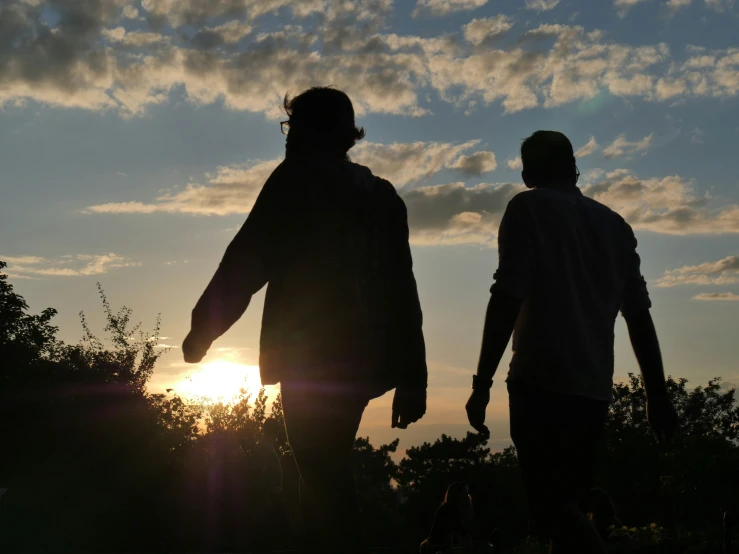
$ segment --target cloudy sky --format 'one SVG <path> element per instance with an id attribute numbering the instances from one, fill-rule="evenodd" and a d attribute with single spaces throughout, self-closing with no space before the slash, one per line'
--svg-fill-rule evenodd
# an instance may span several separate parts
<path id="1" fill-rule="evenodd" d="M 621 212 L 636 230 L 668 372 L 697 384 L 717 375 L 739 383 L 737 328 L 739 324 L 739 155 L 739 79 L 738 6 L 731 0 L 408 0 L 2 0 L 0 8 L 0 258 L 8 261 L 11 280 L 35 310 L 57 307 L 61 338 L 74 343 L 81 335 L 78 312 L 83 309 L 99 331 L 103 318 L 94 283 L 101 282 L 113 306 L 126 305 L 148 326 L 162 313 L 164 343 L 174 347 L 157 367 L 151 389 L 186 387 L 182 380 L 200 368 L 186 367 L 177 348 L 188 330 L 189 313 L 266 179 L 284 154 L 284 138 L 279 131 L 281 97 L 314 85 L 337 84 L 350 93 L 367 136 L 350 155 L 393 183 L 408 205 L 417 278 L 424 310 L 431 386 L 429 412 L 423 424 L 403 433 L 390 430 L 389 397 L 371 404 L 362 431 L 379 441 L 401 436 L 404 447 L 446 432 L 457 436 L 467 430 L 463 408 L 478 354 L 484 310 L 497 261 L 496 232 L 505 203 L 520 189 L 519 142 L 538 128 L 565 131 L 576 148 L 583 192 Z M 218 342 L 206 360 L 228 373 L 256 363 L 263 291 L 240 322 Z M 508 442 L 504 369 L 497 376 L 490 413 L 494 447 Z M 621 321 L 617 322 L 616 377 L 637 369 Z"/>

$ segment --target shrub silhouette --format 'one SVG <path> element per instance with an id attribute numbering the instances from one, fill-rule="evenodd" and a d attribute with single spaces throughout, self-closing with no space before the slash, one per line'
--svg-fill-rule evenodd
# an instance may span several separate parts
<path id="1" fill-rule="evenodd" d="M 147 384 L 164 349 L 158 348 L 159 318 L 150 333 L 133 323 L 128 308 L 113 311 L 100 285 L 99 291 L 106 320 L 104 340 L 95 336 L 81 313 L 83 335 L 79 344 L 67 345 L 58 340 L 51 307 L 34 316 L 3 273 L 4 263 L 0 261 L 0 488 L 10 489 L 0 503 L 0 552 L 108 552 L 168 550 L 214 551 L 251 549 L 261 530 L 253 527 L 251 515 L 262 508 L 252 503 L 249 458 L 267 414 L 282 420 L 280 397 L 269 406 L 265 391 L 245 391 L 231 404 L 147 392 Z M 739 496 L 739 414 L 734 391 L 713 378 L 705 387 L 688 388 L 686 379 L 669 379 L 668 388 L 684 424 L 682 432 L 665 452 L 657 449 L 648 426 L 643 382 L 633 374 L 626 382 L 615 384 L 598 484 L 609 492 L 627 529 L 646 552 L 669 546 L 670 538 L 682 545 L 680 551 L 717 552 L 721 548 L 721 511 L 736 510 Z M 527 537 L 527 516 L 513 447 L 493 454 L 479 437 L 469 433 L 463 440 L 447 436 L 408 450 L 399 464 L 393 460 L 400 442 L 374 447 L 367 438 L 357 438 L 354 457 L 357 484 L 368 535 L 373 544 L 417 546 L 428 533 L 434 513 L 451 481 L 469 483 L 476 512 L 475 539 L 485 542 L 497 526 L 499 552 L 510 552 Z M 290 513 L 297 513 L 298 477 L 285 436 L 281 436 L 278 449 L 283 459 L 285 500 Z M 288 534 L 273 539 L 273 546 L 290 547 Z"/>

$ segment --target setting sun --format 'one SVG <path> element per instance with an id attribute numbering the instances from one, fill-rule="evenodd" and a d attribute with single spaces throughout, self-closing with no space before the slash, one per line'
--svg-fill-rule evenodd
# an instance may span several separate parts
<path id="1" fill-rule="evenodd" d="M 197 370 L 182 379 L 174 388 L 177 393 L 183 396 L 207 399 L 213 401 L 221 401 L 225 403 L 233 401 L 238 397 L 240 389 L 247 389 L 252 396 L 256 395 L 261 387 L 261 383 L 258 366 L 246 365 L 224 360 L 217 360 L 199 366 Z"/>

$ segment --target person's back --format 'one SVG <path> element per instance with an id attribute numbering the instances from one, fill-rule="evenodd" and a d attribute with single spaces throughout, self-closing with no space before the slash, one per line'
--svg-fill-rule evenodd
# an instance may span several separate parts
<path id="1" fill-rule="evenodd" d="M 260 369 L 265 383 L 297 378 L 303 379 L 365 382 L 382 394 L 396 385 L 391 367 L 402 362 L 403 352 L 411 352 L 417 363 L 423 343 L 419 335 L 421 314 L 419 305 L 407 305 L 408 291 L 415 288 L 408 252 L 405 207 L 391 184 L 375 176 L 365 167 L 339 158 L 287 157 L 265 187 L 265 192 L 279 197 L 289 217 L 283 217 L 279 225 L 280 240 L 275 240 L 269 254 L 273 259 L 265 303 L 260 354 Z"/>
<path id="2" fill-rule="evenodd" d="M 263 385 L 280 384 L 287 437 L 301 476 L 301 510 L 306 533 L 306 546 L 321 551 L 363 551 L 351 465 L 351 451 L 364 409 L 371 399 L 395 388 L 391 426 L 405 428 L 425 414 L 427 373 L 420 304 L 413 271 L 405 206 L 390 183 L 373 176 L 369 169 L 350 162 L 347 153 L 365 133 L 355 125 L 353 105 L 345 93 L 329 87 L 315 87 L 283 102 L 289 117 L 285 159 L 266 181 L 245 223 L 227 249 L 220 266 L 193 311 L 191 330 L 182 347 L 186 362 L 198 363 L 214 341 L 242 316 L 254 294 L 267 284 L 260 349 L 260 374 Z"/>
<path id="3" fill-rule="evenodd" d="M 532 273 L 513 335 L 513 356 L 508 381 L 530 383 L 547 390 L 609 401 L 612 389 L 614 324 L 625 295 L 639 296 L 639 301 L 647 305 L 646 287 L 638 271 L 638 258 L 634 258 L 634 238 L 629 227 L 620 216 L 605 206 L 583 195 L 577 187 L 565 188 L 539 188 L 519 194 L 509 205 L 509 213 L 524 220 L 531 230 L 527 236 L 512 238 L 530 241 L 531 256 L 537 267 Z M 517 288 L 524 283 L 513 281 L 518 276 L 510 275 L 511 285 Z M 499 281 L 507 279 L 504 268 L 497 276 Z"/>
<path id="4" fill-rule="evenodd" d="M 578 508 L 579 500 L 592 484 L 598 447 L 602 439 L 612 393 L 614 361 L 614 325 L 619 309 L 624 316 L 645 383 L 650 421 L 660 441 L 675 431 L 676 415 L 668 397 L 657 336 L 649 311 L 651 305 L 631 228 L 617 213 L 584 196 L 577 186 L 579 175 L 572 145 L 562 133 L 538 130 L 521 144 L 522 179 L 530 191 L 519 194 L 508 205 L 498 233 L 499 262 L 487 312 L 479 365 L 473 380 L 473 392 L 466 407 L 470 424 L 482 434 L 490 434 L 484 423 L 494 375 L 513 332 L 513 356 L 508 377 L 510 432 L 517 454 L 535 533 L 552 539 L 553 552 L 604 552 L 605 548 L 593 524 Z"/>

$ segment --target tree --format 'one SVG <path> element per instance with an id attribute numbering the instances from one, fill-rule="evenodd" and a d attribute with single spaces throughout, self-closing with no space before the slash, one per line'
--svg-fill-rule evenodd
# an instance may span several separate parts
<path id="1" fill-rule="evenodd" d="M 655 521 L 664 522 L 677 536 L 686 536 L 689 529 L 693 537 L 714 536 L 718 541 L 721 512 L 725 509 L 736 509 L 739 492 L 739 409 L 735 401 L 735 390 L 722 390 L 719 378 L 711 379 L 707 386 L 688 389 L 687 380 L 668 378 L 668 391 L 680 417 L 682 430 L 667 449 L 659 449 L 651 435 L 646 412 L 646 396 L 642 379 L 630 374 L 628 381 L 614 385 L 614 400 L 611 406 L 606 427 L 606 438 L 599 482 L 609 491 L 619 510 L 624 521 L 630 525 L 643 526 Z"/>

